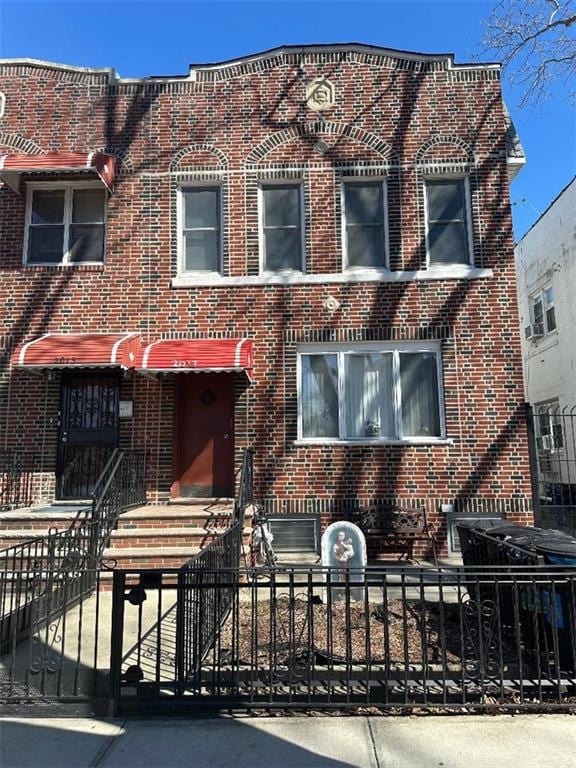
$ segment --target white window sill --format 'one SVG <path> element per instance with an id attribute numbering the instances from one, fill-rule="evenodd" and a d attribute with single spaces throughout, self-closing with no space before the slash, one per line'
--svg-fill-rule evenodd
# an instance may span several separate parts
<path id="1" fill-rule="evenodd" d="M 413 271 L 394 271 L 373 269 L 365 270 L 350 270 L 340 273 L 318 273 L 312 274 L 296 273 L 268 273 L 252 276 L 238 276 L 228 277 L 211 275 L 193 275 L 182 274 L 172 279 L 171 286 L 176 288 L 217 287 L 246 286 L 287 285 L 361 283 L 365 282 L 392 283 L 417 281 L 461 279 L 480 279 L 493 277 L 493 269 L 481 269 L 463 265 L 449 265 L 442 267 L 431 267 L 425 270 Z"/>
<path id="2" fill-rule="evenodd" d="M 557 329 L 553 331 L 549 332 L 541 337 L 524 340 L 527 346 L 527 357 L 529 358 L 541 354 L 549 349 L 559 345 L 559 341 Z"/>
<path id="3" fill-rule="evenodd" d="M 26 268 L 41 268 L 48 267 L 52 268 L 57 267 L 68 268 L 91 267 L 97 267 L 104 268 L 104 263 L 101 261 L 85 261 L 83 262 L 44 262 L 40 263 L 30 262 L 25 262 L 22 266 Z"/>
<path id="4" fill-rule="evenodd" d="M 363 440 L 320 438 L 300 438 L 294 441 L 294 445 L 301 446 L 319 446 L 330 445 L 337 446 L 341 445 L 348 446 L 382 446 L 387 445 L 407 446 L 430 445 L 453 445 L 455 441 L 451 438 L 407 438 L 402 440 L 384 439 L 371 440 L 369 439 Z"/>

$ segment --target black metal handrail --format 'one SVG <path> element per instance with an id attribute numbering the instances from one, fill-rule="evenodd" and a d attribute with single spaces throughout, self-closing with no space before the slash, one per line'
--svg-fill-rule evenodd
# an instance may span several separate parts
<path id="1" fill-rule="evenodd" d="M 111 534 L 121 513 L 127 509 L 145 502 L 145 453 L 119 450 L 115 454 L 114 460 L 108 463 L 97 484 L 98 491 L 93 500 L 92 508 L 81 509 L 67 529 L 62 531 L 52 530 L 46 534 L 8 548 L 0 552 L 0 638 L 17 631 L 18 638 L 30 632 L 30 619 L 37 625 L 93 591 L 96 581 L 89 574 L 104 566 L 103 556 Z M 9 574 L 14 572 L 29 573 L 31 578 L 20 582 L 25 586 L 24 594 L 15 595 Z M 34 610 L 28 607 L 32 601 Z"/>
<path id="2" fill-rule="evenodd" d="M 243 524 L 246 508 L 252 504 L 254 499 L 254 483 L 253 478 L 254 452 L 253 448 L 247 447 L 244 452 L 239 474 L 238 491 L 235 501 L 234 510 L 235 521 Z"/>
<path id="3" fill-rule="evenodd" d="M 228 590 L 217 589 L 215 576 L 218 572 L 238 568 L 241 555 L 245 512 L 248 506 L 253 503 L 253 465 L 254 449 L 245 448 L 239 473 L 237 498 L 235 498 L 233 524 L 181 567 L 178 582 L 180 587 L 177 608 L 177 624 L 179 628 L 176 651 L 176 663 L 182 673 L 181 677 L 193 677 L 197 674 L 204 659 L 216 642 L 222 627 L 227 620 L 235 599 L 236 589 L 232 581 Z"/>

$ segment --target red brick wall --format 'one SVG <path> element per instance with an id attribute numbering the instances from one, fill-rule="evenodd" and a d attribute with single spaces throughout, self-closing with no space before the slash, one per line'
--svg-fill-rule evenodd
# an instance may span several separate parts
<path id="1" fill-rule="evenodd" d="M 105 73 L 79 72 L 22 64 L 0 67 L 0 90 L 6 94 L 6 113 L 0 125 L 0 152 L 106 149 L 120 158 L 116 190 L 109 200 L 105 265 L 101 267 L 21 267 L 25 198 L 0 183 L 0 241 L 2 329 L 5 350 L 47 331 L 142 331 L 144 342 L 170 335 L 252 337 L 255 343 L 255 383 L 247 389 L 239 375 L 236 415 L 236 447 L 255 445 L 257 494 L 277 510 L 317 511 L 327 520 L 359 499 L 407 498 L 425 503 L 436 526 L 442 523 L 438 507 L 444 500 L 467 510 L 499 512 L 527 520 L 531 509 L 516 302 L 512 230 L 506 166 L 505 124 L 497 69 L 451 69 L 446 61 L 412 61 L 351 51 L 334 54 L 318 51 L 299 56 L 287 53 L 219 70 L 198 71 L 197 79 L 135 84 L 110 81 Z M 422 174 L 466 170 L 471 185 L 475 266 L 494 270 L 490 278 L 285 286 L 171 287 L 176 271 L 175 189 L 179 180 L 216 178 L 222 183 L 225 208 L 224 273 L 232 276 L 259 274 L 256 194 L 258 179 L 296 175 L 305 185 L 307 269 L 318 274 L 342 271 L 339 201 L 340 179 L 359 165 L 388 178 L 391 269 L 425 268 Z M 439 338 L 442 346 L 447 432 L 453 444 L 420 446 L 295 446 L 296 431 L 295 363 L 297 343 L 309 340 L 350 340 Z M 135 401 L 134 420 L 122 425 L 122 442 L 149 451 L 149 485 L 153 499 L 168 495 L 172 466 L 173 382 L 153 383 L 138 376 L 123 383 Z M 6 446 L 24 445 L 53 457 L 56 441 L 57 392 L 45 397 L 45 380 L 5 369 L 1 379 L 0 438 Z M 306 107 L 306 85 L 321 74 L 335 85 L 336 105 L 321 118 Z M 340 309 L 329 315 L 322 305 L 329 294 L 340 301 Z M 320 138 L 330 147 L 323 156 L 313 147 Z"/>

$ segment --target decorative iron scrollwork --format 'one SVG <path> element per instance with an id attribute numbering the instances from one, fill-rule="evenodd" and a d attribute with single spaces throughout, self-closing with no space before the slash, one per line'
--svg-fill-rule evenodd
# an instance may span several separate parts
<path id="1" fill-rule="evenodd" d="M 495 601 L 488 599 L 477 601 L 463 597 L 461 601 L 464 630 L 464 655 L 463 664 L 465 676 L 473 681 L 481 677 L 494 679 L 502 676 L 502 668 L 500 660 L 500 632 L 499 615 Z"/>
<path id="2" fill-rule="evenodd" d="M 291 681 L 296 681 L 305 677 L 311 667 L 313 655 L 310 650 L 308 641 L 309 619 L 309 602 L 306 595 L 280 595 L 273 602 L 271 607 L 274 613 L 274 621 L 275 635 L 273 649 L 272 667 L 270 671 L 270 684 L 281 684 Z"/>

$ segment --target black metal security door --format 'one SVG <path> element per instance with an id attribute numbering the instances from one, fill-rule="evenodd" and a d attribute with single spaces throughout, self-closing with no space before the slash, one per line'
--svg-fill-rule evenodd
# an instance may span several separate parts
<path id="1" fill-rule="evenodd" d="M 97 480 L 113 450 L 118 444 L 119 404 L 119 378 L 116 374 L 92 372 L 88 374 L 69 373 L 63 379 L 61 400 L 59 446 L 57 469 L 57 498 L 62 499 L 84 499 L 89 497 Z"/>

